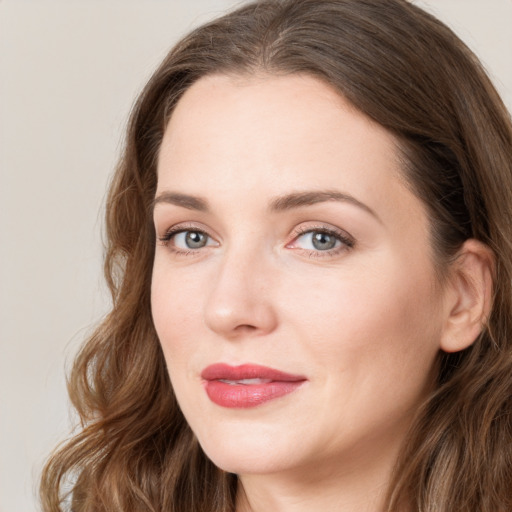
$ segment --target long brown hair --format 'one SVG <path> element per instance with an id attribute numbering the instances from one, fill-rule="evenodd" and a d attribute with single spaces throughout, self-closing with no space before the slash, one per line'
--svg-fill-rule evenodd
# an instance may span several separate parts
<path id="1" fill-rule="evenodd" d="M 491 247 L 496 259 L 493 308 L 485 330 L 467 351 L 440 356 L 438 386 L 420 412 L 397 466 L 389 492 L 388 510 L 395 512 L 402 507 L 420 512 L 503 512 L 512 509 L 512 128 L 509 114 L 474 55 L 444 24 L 405 0 L 263 0 L 246 5 L 192 32 L 169 53 L 138 99 L 130 119 L 124 152 L 110 187 L 106 218 L 107 249 L 104 272 L 113 296 L 112 310 L 78 354 L 69 381 L 69 393 L 82 421 L 78 432 L 51 457 L 42 475 L 41 493 L 44 512 L 58 512 L 66 506 L 76 512 L 233 512 L 238 479 L 218 469 L 203 454 L 176 403 L 151 317 L 150 286 L 155 239 L 150 210 L 156 187 L 156 161 L 164 130 L 176 103 L 191 84 L 208 74 L 307 73 L 331 84 L 358 109 L 396 135 L 402 156 L 404 175 L 413 192 L 425 203 L 431 220 L 432 243 L 440 272 L 466 239 L 475 238 Z"/>

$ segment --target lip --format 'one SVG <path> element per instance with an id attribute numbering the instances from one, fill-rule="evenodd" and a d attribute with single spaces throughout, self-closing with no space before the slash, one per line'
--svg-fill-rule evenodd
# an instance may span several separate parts
<path id="1" fill-rule="evenodd" d="M 232 408 L 248 408 L 257 406 L 289 394 L 296 390 L 307 380 L 304 376 L 291 374 L 267 367 L 253 364 L 245 364 L 234 367 L 224 363 L 218 363 L 206 367 L 201 373 L 207 395 L 212 402 L 223 407 Z M 249 382 L 239 382 L 244 380 Z"/>

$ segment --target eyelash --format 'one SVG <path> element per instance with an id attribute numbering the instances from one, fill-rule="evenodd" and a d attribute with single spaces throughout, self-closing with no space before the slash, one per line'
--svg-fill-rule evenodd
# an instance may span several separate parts
<path id="1" fill-rule="evenodd" d="M 309 257 L 316 258 L 334 257 L 343 252 L 353 249 L 355 245 L 355 240 L 345 232 L 332 227 L 320 226 L 308 226 L 306 227 L 299 227 L 294 230 L 293 239 L 287 246 L 288 247 L 295 242 L 302 236 L 312 233 L 319 233 L 334 237 L 342 243 L 339 247 L 323 251 L 319 250 L 297 249 L 306 252 Z"/>
<path id="2" fill-rule="evenodd" d="M 177 255 L 187 256 L 191 255 L 196 254 L 199 249 L 181 249 L 176 247 L 171 244 L 172 238 L 181 233 L 189 232 L 200 233 L 208 238 L 212 238 L 206 231 L 201 229 L 196 226 L 192 225 L 178 225 L 168 229 L 163 236 L 158 238 L 159 242 L 164 246 L 168 247 L 171 251 Z"/>
<path id="3" fill-rule="evenodd" d="M 286 247 L 305 252 L 310 257 L 320 258 L 325 257 L 333 257 L 343 252 L 354 248 L 356 241 L 345 232 L 331 227 L 321 226 L 308 226 L 306 227 L 299 227 L 294 230 L 293 235 L 293 239 L 290 243 L 286 244 Z M 172 238 L 181 233 L 190 232 L 199 233 L 210 239 L 214 240 L 206 231 L 193 225 L 178 225 L 167 230 L 163 236 L 158 238 L 161 245 L 168 247 L 175 254 L 181 256 L 189 256 L 197 254 L 203 247 L 196 249 L 189 249 L 185 250 L 171 245 Z M 301 237 L 311 233 L 320 233 L 335 237 L 342 244 L 339 247 L 323 251 L 319 250 L 312 250 L 290 247 L 294 243 Z"/>

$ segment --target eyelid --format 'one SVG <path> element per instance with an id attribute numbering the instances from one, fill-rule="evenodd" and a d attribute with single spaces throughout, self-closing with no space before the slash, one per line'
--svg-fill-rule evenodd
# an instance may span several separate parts
<path id="1" fill-rule="evenodd" d="M 340 253 L 345 252 L 353 248 L 355 244 L 355 239 L 348 232 L 330 224 L 320 223 L 309 224 L 303 223 L 294 228 L 290 236 L 293 237 L 289 242 L 285 244 L 286 248 L 304 253 L 311 257 L 334 257 Z M 211 234 L 211 231 L 201 223 L 191 222 L 184 222 L 173 225 L 165 230 L 164 234 L 156 237 L 162 245 L 169 247 L 170 250 L 178 254 L 196 254 L 208 247 L 220 246 L 217 236 Z M 298 239 L 303 235 L 314 233 L 324 233 L 334 237 L 341 243 L 336 247 L 329 249 L 322 250 L 318 249 L 311 249 L 295 246 Z M 171 242 L 174 236 L 187 231 L 202 233 L 213 243 L 208 243 L 204 246 L 197 248 L 183 248 L 175 246 Z"/>
<path id="2" fill-rule="evenodd" d="M 341 252 L 352 249 L 355 245 L 356 241 L 348 232 L 334 226 L 327 224 L 318 223 L 314 224 L 302 224 L 293 229 L 292 233 L 293 239 L 285 247 L 299 251 L 304 251 L 311 256 L 327 257 L 336 255 Z M 324 251 L 315 249 L 307 249 L 298 247 L 294 247 L 294 245 L 299 238 L 307 234 L 314 233 L 316 232 L 328 234 L 335 237 L 341 242 L 341 246 L 330 249 Z"/>
<path id="3" fill-rule="evenodd" d="M 163 235 L 157 237 L 159 242 L 163 245 L 172 247 L 171 242 L 172 238 L 177 234 L 189 231 L 201 233 L 208 237 L 209 239 L 214 241 L 216 244 L 208 244 L 204 247 L 208 247 L 214 245 L 219 245 L 218 240 L 210 233 L 208 229 L 200 224 L 194 223 L 187 223 L 180 223 L 172 226 L 166 229 Z M 190 253 L 203 248 L 196 249 L 187 249 Z M 181 249 L 175 248 L 176 251 L 180 251 Z"/>

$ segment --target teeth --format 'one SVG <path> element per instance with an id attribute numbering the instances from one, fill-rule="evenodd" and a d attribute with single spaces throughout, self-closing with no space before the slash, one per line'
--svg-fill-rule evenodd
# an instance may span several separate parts
<path id="1" fill-rule="evenodd" d="M 272 379 L 267 379 L 253 378 L 251 379 L 229 380 L 225 379 L 221 379 L 218 381 L 231 385 L 252 385 L 263 384 L 272 382 Z"/>

